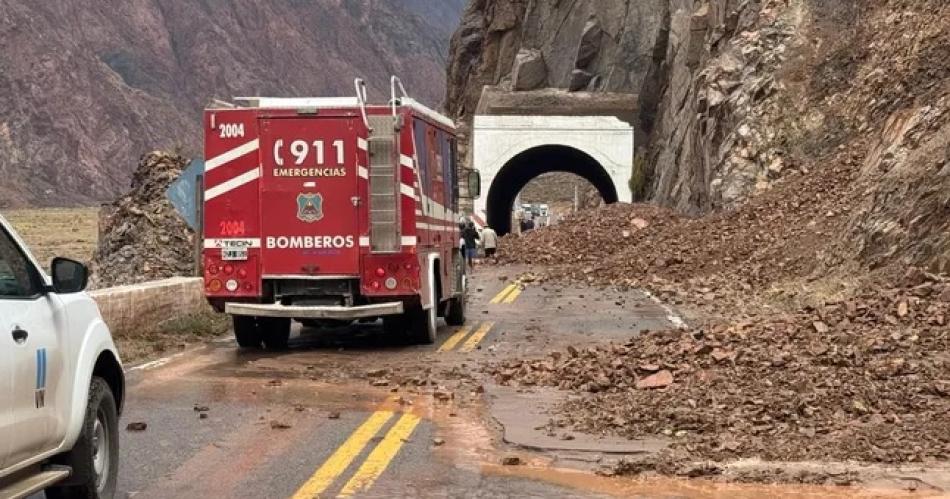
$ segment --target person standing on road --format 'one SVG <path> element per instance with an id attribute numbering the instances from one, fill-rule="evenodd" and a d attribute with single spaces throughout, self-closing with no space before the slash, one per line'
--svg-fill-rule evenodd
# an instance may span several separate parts
<path id="1" fill-rule="evenodd" d="M 463 218 L 463 221 L 460 221 L 458 225 L 459 229 L 459 242 L 460 256 L 463 261 L 466 259 L 466 244 L 464 236 L 466 225 Z"/>
<path id="2" fill-rule="evenodd" d="M 497 233 L 491 227 L 487 226 L 483 230 L 481 236 L 483 245 L 485 249 L 485 257 L 488 259 L 494 258 L 496 254 L 498 241 Z"/>
<path id="3" fill-rule="evenodd" d="M 477 255 L 478 247 L 478 242 L 480 238 L 477 230 L 476 230 L 473 222 L 468 222 L 468 223 L 462 234 L 462 238 L 465 244 L 465 256 L 470 270 L 474 270 L 474 260 Z"/>

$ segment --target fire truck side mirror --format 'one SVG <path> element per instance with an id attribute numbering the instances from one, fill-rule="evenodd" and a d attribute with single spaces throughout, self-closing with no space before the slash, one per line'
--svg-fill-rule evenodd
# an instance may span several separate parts
<path id="1" fill-rule="evenodd" d="M 478 198 L 481 194 L 481 179 L 480 172 L 476 170 L 470 170 L 468 173 L 468 193 L 471 198 Z"/>

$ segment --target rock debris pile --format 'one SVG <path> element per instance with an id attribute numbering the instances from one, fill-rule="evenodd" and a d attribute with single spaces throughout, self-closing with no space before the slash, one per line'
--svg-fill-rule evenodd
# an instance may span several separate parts
<path id="1" fill-rule="evenodd" d="M 103 207 L 100 217 L 99 245 L 92 264 L 94 286 L 101 287 L 131 284 L 174 276 L 195 275 L 194 253 L 195 235 L 167 200 L 165 191 L 178 178 L 188 162 L 180 155 L 155 150 L 142 157 L 132 179 L 131 190 L 117 201 Z"/>
<path id="2" fill-rule="evenodd" d="M 741 322 L 725 322 L 687 330 L 645 332 L 626 343 L 552 352 L 544 359 L 507 361 L 487 369 L 499 384 L 555 386 L 580 393 L 556 414 L 551 426 L 632 437 L 671 436 L 674 450 L 691 459 L 729 460 L 750 455 L 773 460 L 829 459 L 895 463 L 950 459 L 950 286 L 950 280 L 912 269 L 894 287 L 866 289 L 845 300 L 829 302 L 817 307 L 804 307 L 792 313 L 765 315 Z"/>

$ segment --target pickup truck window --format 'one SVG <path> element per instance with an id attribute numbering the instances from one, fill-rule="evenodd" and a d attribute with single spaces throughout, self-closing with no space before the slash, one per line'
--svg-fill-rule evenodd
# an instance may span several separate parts
<path id="1" fill-rule="evenodd" d="M 34 270 L 32 265 L 13 240 L 5 230 L 0 230 L 0 298 L 26 298 L 36 296 L 39 292 Z"/>

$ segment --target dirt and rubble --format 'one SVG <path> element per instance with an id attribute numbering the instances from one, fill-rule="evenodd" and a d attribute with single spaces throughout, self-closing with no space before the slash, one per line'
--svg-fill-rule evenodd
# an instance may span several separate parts
<path id="1" fill-rule="evenodd" d="M 98 247 L 91 265 L 93 287 L 104 287 L 131 284 L 175 276 L 195 275 L 195 234 L 173 207 L 166 197 L 166 190 L 182 173 L 189 161 L 176 153 L 153 151 L 142 156 L 133 176 L 130 191 L 113 203 L 103 206 L 100 214 Z"/>
<path id="2" fill-rule="evenodd" d="M 582 394 L 562 407 L 551 421 L 552 428 L 571 427 L 588 432 L 636 437 L 662 435 L 674 437 L 673 449 L 692 459 L 726 461 L 746 456 L 779 461 L 812 460 L 853 460 L 888 463 L 925 462 L 950 458 L 950 280 L 918 270 L 911 270 L 894 287 L 867 289 L 849 299 L 781 314 L 766 314 L 738 322 L 719 322 L 685 330 L 647 331 L 623 344 L 598 345 L 552 352 L 544 359 L 503 361 L 488 370 L 500 384 L 555 386 Z"/>

